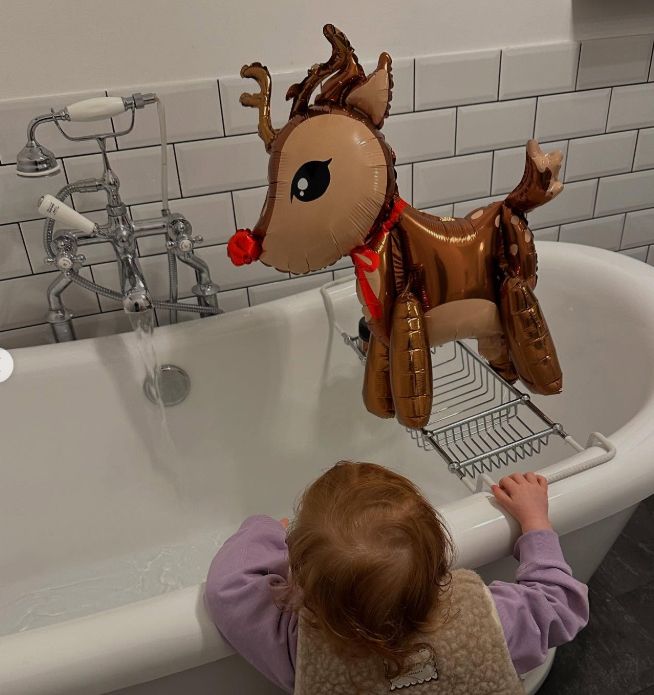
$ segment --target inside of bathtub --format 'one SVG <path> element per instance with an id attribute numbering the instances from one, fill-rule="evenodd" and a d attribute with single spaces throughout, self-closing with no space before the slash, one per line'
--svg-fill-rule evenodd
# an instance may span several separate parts
<path id="1" fill-rule="evenodd" d="M 421 449 L 433 452 L 443 460 L 449 471 L 454 474 L 473 492 L 495 483 L 492 474 L 542 453 L 546 447 L 557 442 L 569 447 L 566 457 L 573 453 L 584 453 L 583 459 L 545 473 L 550 483 L 612 459 L 616 450 L 612 443 L 600 433 L 593 432 L 585 447 L 564 429 L 563 424 L 554 421 L 534 403 L 530 396 L 506 381 L 474 350 L 470 341 L 454 341 L 431 350 L 433 387 L 432 414 L 427 425 L 420 429 L 406 429 Z M 365 341 L 358 335 L 343 328 L 347 319 L 342 311 L 353 284 L 351 279 L 345 278 L 326 284 L 321 291 L 332 333 L 338 334 L 364 364 L 366 357 Z"/>

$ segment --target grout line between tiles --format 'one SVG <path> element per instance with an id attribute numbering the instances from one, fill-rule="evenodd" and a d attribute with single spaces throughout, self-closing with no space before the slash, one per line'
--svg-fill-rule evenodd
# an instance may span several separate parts
<path id="1" fill-rule="evenodd" d="M 13 331 L 26 329 L 33 328 L 41 326 L 48 326 L 47 322 L 40 322 L 38 323 L 33 323 L 17 326 L 13 328 L 7 328 L 0 330 L 0 338 L 4 333 L 8 333 Z"/>
<path id="2" fill-rule="evenodd" d="M 596 179 L 595 190 L 592 218 L 597 220 L 596 216 L 597 208 L 597 204 L 599 196 L 599 184 L 600 178 Z"/>
<path id="3" fill-rule="evenodd" d="M 173 156 L 175 163 L 175 168 L 180 194 L 180 199 L 184 199 L 185 197 L 182 185 L 181 177 L 179 172 L 179 168 L 178 159 L 176 151 L 175 143 L 172 143 Z M 168 182 L 165 183 L 168 185 Z"/>
<path id="4" fill-rule="evenodd" d="M 531 137 L 534 138 L 536 137 L 536 126 L 538 110 L 539 105 L 540 97 L 536 97 L 534 105 L 534 114 L 532 126 Z"/>
<path id="5" fill-rule="evenodd" d="M 31 276 L 35 274 L 34 268 L 29 254 L 22 227 L 20 221 L 15 224 L 18 226 L 19 232 L 27 258 L 31 273 Z"/>
<path id="6" fill-rule="evenodd" d="M 647 69 L 647 77 L 646 81 L 649 81 L 650 78 L 654 60 L 654 41 L 653 44 L 652 49 L 650 57 L 649 65 Z"/>
<path id="7" fill-rule="evenodd" d="M 614 88 L 612 86 L 610 89 L 608 108 L 607 106 L 607 112 L 605 124 L 604 133 L 608 133 L 608 125 L 610 114 L 612 100 Z M 628 130 L 630 129 L 625 129 Z"/>
<path id="8" fill-rule="evenodd" d="M 494 180 L 495 157 L 495 151 L 493 151 L 491 163 L 491 177 L 490 190 L 489 197 L 495 195 L 493 192 Z M 507 191 L 506 194 L 502 193 L 498 193 L 497 195 L 507 195 L 512 191 Z"/>
<path id="9" fill-rule="evenodd" d="M 226 130 L 224 116 L 224 112 L 222 104 L 222 96 L 220 86 L 220 78 L 216 78 L 216 82 L 218 91 L 218 98 L 220 113 L 220 118 L 222 126 L 223 133 L 223 137 L 227 136 L 226 135 Z"/>
<path id="10" fill-rule="evenodd" d="M 575 74 L 574 87 L 574 91 L 578 90 L 579 75 L 579 71 L 581 62 L 581 56 L 583 48 L 583 42 L 579 42 L 578 52 L 577 59 L 577 65 Z"/>
<path id="11" fill-rule="evenodd" d="M 234 197 L 234 191 L 229 191 L 231 203 L 232 215 L 232 216 L 234 224 L 234 229 L 237 230 L 238 228 L 238 224 L 236 214 L 236 209 Z"/>
<path id="12" fill-rule="evenodd" d="M 632 161 L 631 170 L 632 173 L 634 173 L 635 161 L 638 148 L 638 144 L 640 137 L 640 136 L 642 129 L 639 129 L 637 132 L 636 139 Z"/>
<path id="13" fill-rule="evenodd" d="M 413 58 L 413 84 L 412 107 L 412 112 L 416 112 L 416 65 L 417 61 L 416 58 Z"/>
<path id="14" fill-rule="evenodd" d="M 620 231 L 620 239 L 618 245 L 618 250 L 622 250 L 622 244 L 624 236 L 624 232 L 626 224 L 626 213 L 622 213 L 622 223 Z"/>
<path id="15" fill-rule="evenodd" d="M 455 120 L 454 125 L 454 143 L 453 156 L 457 156 L 458 152 L 458 137 L 459 117 L 459 107 L 457 106 L 454 111 Z"/>
<path id="16" fill-rule="evenodd" d="M 411 163 L 411 205 L 413 206 L 415 203 L 415 196 L 414 192 L 415 186 L 415 163 Z"/>

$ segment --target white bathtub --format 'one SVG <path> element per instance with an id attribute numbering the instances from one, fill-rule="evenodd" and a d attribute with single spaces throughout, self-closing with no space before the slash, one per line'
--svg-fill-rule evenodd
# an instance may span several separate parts
<path id="1" fill-rule="evenodd" d="M 142 396 L 143 370 L 131 334 L 14 351 L 15 373 L 1 386 L 0 551 L 0 692 L 4 695 L 91 695 L 122 689 L 129 693 L 260 694 L 278 692 L 232 654 L 204 615 L 201 584 L 215 548 L 250 514 L 289 515 L 297 493 L 320 472 L 341 458 L 378 461 L 415 479 L 446 516 L 459 547 L 459 564 L 482 569 L 483 576 L 510 578 L 515 564 L 509 555 L 518 530 L 490 502 L 486 493 L 471 494 L 433 453 L 421 451 L 397 423 L 368 416 L 360 400 L 362 368 L 352 352 L 337 338 L 328 346 L 328 324 L 318 289 L 249 310 L 158 330 L 155 343 L 161 360 L 183 366 L 192 378 L 190 398 L 166 412 L 170 437 L 162 429 L 160 411 Z M 556 340 L 565 376 L 564 395 L 536 400 L 582 442 L 594 429 L 608 435 L 618 449 L 614 460 L 551 485 L 551 516 L 578 577 L 588 580 L 640 500 L 654 492 L 654 268 L 620 255 L 581 246 L 541 243 L 538 294 Z M 556 444 L 520 469 L 548 466 L 572 451 Z M 350 311 L 353 331 L 360 311 L 353 299 Z M 175 674 L 155 684 L 129 687 Z"/>

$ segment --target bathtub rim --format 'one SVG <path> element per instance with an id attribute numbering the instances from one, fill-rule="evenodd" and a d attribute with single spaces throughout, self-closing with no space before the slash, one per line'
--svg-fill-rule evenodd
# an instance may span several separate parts
<path id="1" fill-rule="evenodd" d="M 204 608 L 202 583 L 194 586 L 57 624 L 0 637 L 0 690 L 11 695 L 15 693 L 46 694 L 83 692 L 87 695 L 98 694 L 152 680 L 229 656 L 234 652 L 216 631 Z M 648 397 L 639 411 L 610 437 L 618 450 L 613 461 L 554 484 L 550 491 L 551 516 L 555 529 L 562 535 L 591 524 L 637 503 L 654 491 L 654 466 L 648 465 L 654 444 L 654 391 Z M 458 561 L 461 565 L 478 566 L 509 554 L 518 533 L 517 525 L 490 503 L 488 493 L 477 493 L 455 501 L 440 508 L 460 548 Z M 565 247 L 583 248 L 585 258 L 611 260 L 611 267 L 622 267 L 654 284 L 654 268 L 631 258 L 611 252 L 555 242 L 538 244 L 545 256 L 565 251 Z M 304 305 L 308 295 L 320 293 L 317 288 L 301 294 L 237 313 L 248 321 L 252 311 L 270 312 L 271 320 L 279 306 Z M 11 351 L 24 366 L 39 360 L 42 346 Z M 81 341 L 72 347 L 80 355 L 94 356 L 94 340 L 130 339 L 123 335 Z M 171 340 L 184 326 L 162 327 L 160 339 Z M 69 360 L 69 352 L 61 348 L 61 359 Z M 207 324 L 204 330 L 214 330 Z"/>

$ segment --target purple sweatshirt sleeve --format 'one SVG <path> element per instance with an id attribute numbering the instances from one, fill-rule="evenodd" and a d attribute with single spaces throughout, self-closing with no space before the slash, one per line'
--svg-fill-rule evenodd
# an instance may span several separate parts
<path id="1" fill-rule="evenodd" d="M 226 541 L 213 560 L 207 578 L 205 590 L 205 601 L 209 614 L 224 637 L 239 653 L 264 675 L 289 693 L 293 691 L 297 637 L 297 614 L 278 608 L 271 591 L 272 586 L 285 582 L 288 574 L 288 554 L 283 526 L 277 521 L 267 516 L 253 516 L 246 520 L 235 535 Z"/>
<path id="2" fill-rule="evenodd" d="M 518 673 L 524 673 L 545 662 L 548 649 L 569 642 L 587 624 L 589 616 L 588 591 L 587 586 L 573 578 L 571 569 L 564 559 L 557 534 L 549 530 L 529 531 L 519 538 L 514 549 L 514 555 L 520 563 L 516 573 L 516 583 L 494 581 L 489 586 L 503 629 L 513 663 Z"/>

